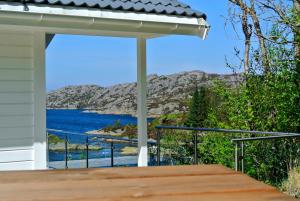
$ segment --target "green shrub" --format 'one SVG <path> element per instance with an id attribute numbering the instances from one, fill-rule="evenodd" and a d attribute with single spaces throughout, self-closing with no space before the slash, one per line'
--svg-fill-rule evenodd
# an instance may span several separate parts
<path id="1" fill-rule="evenodd" d="M 201 139 L 201 143 L 199 145 L 198 143 L 199 157 L 199 161 L 204 164 L 221 164 L 231 168 L 235 167 L 234 166 L 234 146 L 232 142 L 231 141 L 232 137 L 226 134 L 214 133 L 205 133 Z"/>
<path id="2" fill-rule="evenodd" d="M 170 165 L 176 165 L 191 164 L 193 161 L 193 143 L 192 145 L 193 136 L 192 132 L 187 131 L 165 130 L 163 133 L 161 140 L 161 153 L 164 157 L 166 163 Z"/>
<path id="3" fill-rule="evenodd" d="M 121 120 L 116 120 L 114 123 L 114 124 L 108 126 L 103 129 L 105 131 L 103 132 L 108 132 L 115 131 L 119 129 L 122 129 L 123 127 L 121 123 Z"/>
<path id="4" fill-rule="evenodd" d="M 57 136 L 52 134 L 48 134 L 48 143 L 52 144 L 56 144 L 62 142 L 64 142 L 64 139 L 61 139 L 61 138 Z"/>

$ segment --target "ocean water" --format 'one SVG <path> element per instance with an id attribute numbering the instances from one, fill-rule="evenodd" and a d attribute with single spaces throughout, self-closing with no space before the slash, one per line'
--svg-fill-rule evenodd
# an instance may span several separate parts
<path id="1" fill-rule="evenodd" d="M 137 122 L 136 118 L 129 115 L 113 115 L 103 114 L 91 113 L 87 113 L 82 110 L 47 110 L 47 129 L 59 130 L 78 133 L 84 133 L 88 131 L 100 129 L 110 125 L 114 124 L 115 121 L 120 120 L 122 125 L 131 124 L 136 124 Z"/>
<path id="2" fill-rule="evenodd" d="M 87 113 L 82 110 L 54 110 L 50 109 L 52 110 L 47 110 L 47 128 L 51 134 L 54 134 L 62 138 L 66 135 L 68 135 L 68 139 L 71 144 L 85 143 L 85 137 L 78 135 L 79 134 L 84 134 L 88 131 L 100 129 L 113 124 L 118 120 L 120 121 L 122 125 L 131 124 L 137 124 L 137 119 L 129 115 L 111 115 L 105 114 Z M 110 157 L 111 152 L 110 148 L 110 144 L 99 142 L 93 142 L 90 144 L 97 144 L 104 148 L 99 151 L 90 151 L 89 158 L 106 158 Z M 50 151 L 49 154 L 49 161 L 60 161 L 65 160 L 65 154 L 61 152 L 54 152 Z M 76 151 L 78 152 L 70 152 L 68 157 L 72 160 L 76 160 L 81 159 L 85 156 L 85 152 Z M 129 145 L 127 144 L 115 144 L 114 156 L 120 156 L 120 150 L 124 147 Z M 66 132 L 64 134 L 61 132 Z"/>

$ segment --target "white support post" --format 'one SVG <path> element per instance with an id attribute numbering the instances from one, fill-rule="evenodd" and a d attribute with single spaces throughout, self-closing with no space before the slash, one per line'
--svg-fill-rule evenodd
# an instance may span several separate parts
<path id="1" fill-rule="evenodd" d="M 147 69 L 146 52 L 146 39 L 144 38 L 138 38 L 137 41 L 137 106 L 138 128 L 138 165 L 139 167 L 143 167 L 148 165 L 148 155 L 147 142 L 148 138 L 147 131 L 147 106 L 146 102 L 147 96 Z"/>
<path id="2" fill-rule="evenodd" d="M 47 169 L 47 155 L 46 122 L 46 98 L 45 75 L 45 32 L 35 32 L 34 35 L 34 58 L 33 56 L 34 62 L 34 169 Z"/>

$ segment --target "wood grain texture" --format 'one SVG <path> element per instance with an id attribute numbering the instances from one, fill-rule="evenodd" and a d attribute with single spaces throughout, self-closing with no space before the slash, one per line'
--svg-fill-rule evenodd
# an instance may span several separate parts
<path id="1" fill-rule="evenodd" d="M 19 200 L 26 201 L 94 201 L 98 200 L 113 201 L 127 201 L 136 200 L 140 201 L 181 200 L 188 201 L 201 200 L 233 200 L 248 201 L 252 200 L 271 201 L 275 201 L 296 200 L 279 192 L 274 188 L 253 179 L 247 176 L 217 165 L 205 165 L 201 166 L 152 167 L 142 168 L 120 168 L 98 169 L 39 171 L 5 172 L 0 172 L 0 201 L 15 201 Z"/>

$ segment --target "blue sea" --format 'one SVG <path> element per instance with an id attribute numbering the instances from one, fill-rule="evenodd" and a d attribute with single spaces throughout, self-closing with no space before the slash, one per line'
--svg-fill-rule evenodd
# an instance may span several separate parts
<path id="1" fill-rule="evenodd" d="M 130 115 L 112 115 L 106 114 L 88 113 L 81 110 L 56 110 L 52 109 L 47 111 L 47 128 L 50 129 L 60 130 L 79 133 L 84 133 L 88 131 L 100 129 L 113 124 L 119 119 L 123 125 L 130 124 L 137 124 L 137 119 Z"/>
<path id="2" fill-rule="evenodd" d="M 113 124 L 118 120 L 120 121 L 122 125 L 131 124 L 137 124 L 137 120 L 135 117 L 128 115 L 113 115 L 92 113 L 88 113 L 81 110 L 56 110 L 52 109 L 47 111 L 47 128 L 49 133 L 58 135 L 63 138 L 65 134 L 69 136 L 68 137 L 69 143 L 73 143 L 76 144 L 80 143 L 85 144 L 85 137 L 80 136 L 80 134 L 84 134 L 89 131 L 100 129 Z M 89 158 L 99 158 L 110 157 L 110 145 L 106 143 L 98 142 L 93 142 L 94 144 L 98 144 L 105 149 L 98 151 L 92 151 L 89 154 Z M 49 152 L 49 161 L 61 161 L 65 159 L 64 153 L 58 152 Z M 83 152 L 78 151 L 70 153 L 72 160 L 77 160 L 82 158 Z M 115 144 L 115 151 L 114 155 L 118 157 L 121 148 L 129 145 L 123 144 Z"/>

